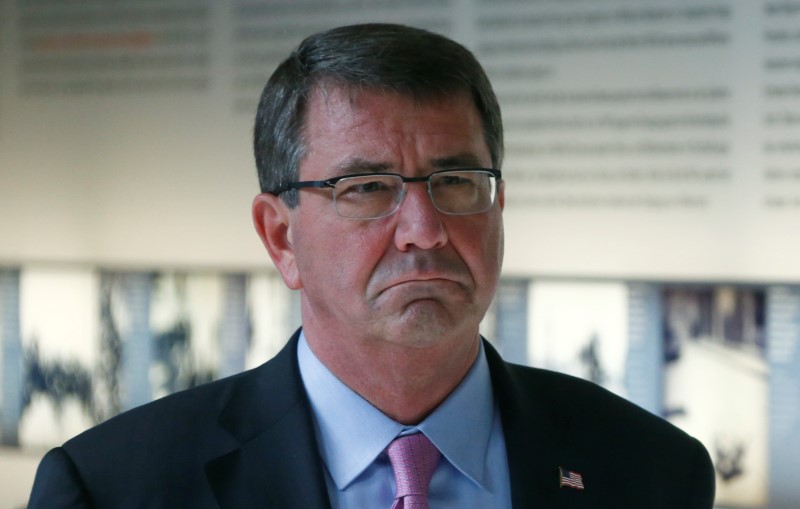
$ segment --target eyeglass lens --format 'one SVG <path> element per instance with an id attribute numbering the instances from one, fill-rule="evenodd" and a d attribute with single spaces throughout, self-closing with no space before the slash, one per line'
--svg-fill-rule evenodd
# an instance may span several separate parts
<path id="1" fill-rule="evenodd" d="M 334 201 L 337 213 L 341 216 L 351 218 L 379 218 L 393 213 L 398 209 L 405 192 L 405 184 L 400 176 L 392 175 L 367 175 L 342 178 L 336 183 L 334 189 Z M 478 171 L 448 171 L 432 175 L 428 185 L 430 195 L 436 208 L 443 213 L 452 214 L 471 214 L 485 211 L 493 204 L 496 192 L 495 178 L 491 173 Z"/>

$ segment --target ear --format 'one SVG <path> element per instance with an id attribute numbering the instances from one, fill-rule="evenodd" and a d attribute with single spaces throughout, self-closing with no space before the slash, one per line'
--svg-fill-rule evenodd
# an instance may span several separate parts
<path id="1" fill-rule="evenodd" d="M 265 192 L 256 196 L 253 202 L 252 209 L 253 221 L 258 234 L 276 267 L 281 274 L 286 285 L 290 288 L 296 290 L 302 288 L 294 251 L 290 221 L 290 210 L 283 200 L 277 196 Z"/>
<path id="2" fill-rule="evenodd" d="M 501 211 L 504 209 L 504 204 L 505 198 L 504 194 L 505 188 L 505 182 L 504 180 L 500 180 L 498 184 L 499 184 L 497 192 L 498 193 L 497 198 Z"/>

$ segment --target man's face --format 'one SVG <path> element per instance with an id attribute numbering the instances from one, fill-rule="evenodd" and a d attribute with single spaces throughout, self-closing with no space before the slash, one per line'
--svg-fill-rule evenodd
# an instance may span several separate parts
<path id="1" fill-rule="evenodd" d="M 475 341 L 479 323 L 493 298 L 501 266 L 503 251 L 502 215 L 503 189 L 500 185 L 497 203 L 486 212 L 469 215 L 446 215 L 435 210 L 425 183 L 409 183 L 400 209 L 390 216 L 368 220 L 342 218 L 335 212 L 331 189 L 301 190 L 300 206 L 287 211 L 288 223 L 287 237 L 291 255 L 286 270 L 278 263 L 288 285 L 301 291 L 303 322 L 307 335 L 320 334 L 343 338 L 351 337 L 423 347 L 452 336 Z M 374 171 L 390 172 L 408 176 L 425 176 L 437 170 L 460 167 L 491 167 L 491 159 L 484 140 L 481 119 L 468 95 L 457 95 L 441 100 L 419 103 L 408 97 L 367 90 L 352 95 L 333 86 L 324 92 L 317 90 L 309 101 L 305 124 L 306 154 L 300 165 L 300 180 L 322 180 L 341 175 Z"/>

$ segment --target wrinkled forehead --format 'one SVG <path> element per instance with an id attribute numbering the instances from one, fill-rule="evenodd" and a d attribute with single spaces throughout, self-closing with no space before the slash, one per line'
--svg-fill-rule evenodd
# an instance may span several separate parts
<path id="1" fill-rule="evenodd" d="M 342 82 L 328 80 L 312 87 L 305 101 L 302 126 L 303 145 L 308 149 L 313 137 L 312 133 L 319 130 L 323 123 L 330 130 L 342 129 L 363 122 L 384 118 L 392 118 L 401 114 L 416 115 L 423 115 L 434 112 L 445 112 L 454 119 L 469 120 L 470 127 L 481 133 L 488 149 L 484 123 L 479 111 L 469 91 L 456 91 L 450 94 L 432 94 L 420 96 L 385 88 L 360 86 Z M 398 104 L 403 106 L 398 112 Z"/>
<path id="2" fill-rule="evenodd" d="M 470 95 L 467 91 L 444 95 L 433 95 L 420 97 L 381 88 L 365 87 L 327 82 L 312 89 L 305 103 L 304 120 L 304 134 L 308 143 L 310 133 L 320 130 L 321 124 L 331 130 L 342 130 L 357 124 L 364 122 L 394 119 L 408 120 L 416 117 L 441 118 L 451 119 L 452 124 L 470 129 L 472 133 L 484 133 L 484 127 L 480 114 Z"/>
<path id="3" fill-rule="evenodd" d="M 332 99 L 339 101 L 345 99 L 354 110 L 359 106 L 359 98 L 365 95 L 376 96 L 384 96 L 388 99 L 401 97 L 408 99 L 418 108 L 456 98 L 468 99 L 473 105 L 477 112 L 477 107 L 469 89 L 465 87 L 460 88 L 454 87 L 413 87 L 369 86 L 356 83 L 351 83 L 340 79 L 327 77 L 317 77 L 309 88 L 306 100 L 306 119 L 308 115 L 308 105 L 316 99 L 326 103 Z"/>

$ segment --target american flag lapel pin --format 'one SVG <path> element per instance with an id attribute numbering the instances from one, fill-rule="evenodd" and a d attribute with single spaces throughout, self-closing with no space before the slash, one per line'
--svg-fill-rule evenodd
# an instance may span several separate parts
<path id="1" fill-rule="evenodd" d="M 559 466 L 560 487 L 565 487 L 579 490 L 583 490 L 585 489 L 582 476 L 580 473 L 566 469 Z"/>

